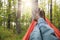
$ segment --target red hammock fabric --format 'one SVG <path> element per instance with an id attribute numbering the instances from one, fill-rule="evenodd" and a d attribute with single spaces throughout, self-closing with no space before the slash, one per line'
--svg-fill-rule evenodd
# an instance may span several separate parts
<path id="1" fill-rule="evenodd" d="M 49 21 L 46 17 L 46 21 L 50 27 L 52 27 L 55 32 L 56 35 L 59 39 L 60 37 L 60 31 Z"/>
<path id="2" fill-rule="evenodd" d="M 36 21 L 33 20 L 30 25 L 26 33 L 23 38 L 23 40 L 29 40 L 29 37 L 31 33 L 34 28 L 35 24 L 36 26 Z"/>
<path id="3" fill-rule="evenodd" d="M 22 40 L 29 40 L 30 33 L 31 33 L 34 28 L 35 24 L 36 26 L 36 21 L 33 20 L 30 25 L 27 31 Z M 45 18 L 47 23 L 48 23 L 49 26 L 53 28 L 57 37 L 60 38 L 60 32 L 50 21 L 46 18 Z"/>

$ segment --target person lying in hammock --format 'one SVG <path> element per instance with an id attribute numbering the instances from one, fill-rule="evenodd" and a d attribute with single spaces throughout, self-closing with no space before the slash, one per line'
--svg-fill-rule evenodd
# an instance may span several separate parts
<path id="1" fill-rule="evenodd" d="M 48 25 L 44 19 L 46 18 L 44 18 L 45 16 L 45 12 L 43 10 L 39 9 L 39 15 L 37 11 L 36 16 L 35 20 L 37 21 L 37 23 L 32 32 L 30 35 L 30 36 L 29 40 L 58 40 L 58 39 L 55 34 L 53 29 Z"/>

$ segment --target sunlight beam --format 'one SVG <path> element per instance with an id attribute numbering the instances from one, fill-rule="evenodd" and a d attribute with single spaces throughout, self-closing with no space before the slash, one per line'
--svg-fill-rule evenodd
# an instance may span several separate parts
<path id="1" fill-rule="evenodd" d="M 25 6 L 27 7 L 31 7 L 32 5 L 30 1 L 28 0 L 26 1 L 25 2 Z"/>

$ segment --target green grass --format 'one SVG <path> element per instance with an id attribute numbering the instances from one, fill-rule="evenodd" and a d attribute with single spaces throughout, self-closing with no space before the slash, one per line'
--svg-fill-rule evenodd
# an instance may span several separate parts
<path id="1" fill-rule="evenodd" d="M 22 40 L 23 37 L 26 32 L 28 27 L 24 26 L 21 27 L 21 31 L 22 30 L 20 34 L 19 35 L 15 33 L 14 33 L 12 29 L 8 30 L 8 29 L 1 26 L 0 29 L 0 40 Z"/>

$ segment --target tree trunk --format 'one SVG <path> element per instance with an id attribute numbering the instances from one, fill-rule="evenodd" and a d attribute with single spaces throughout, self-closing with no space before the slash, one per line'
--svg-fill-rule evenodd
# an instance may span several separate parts
<path id="1" fill-rule="evenodd" d="M 49 16 L 49 0 L 48 1 L 48 14 Z M 47 17 L 51 18 L 50 17 L 50 16 Z"/>
<path id="2" fill-rule="evenodd" d="M 50 7 L 50 20 L 52 23 L 52 0 L 51 0 Z"/>
<path id="3" fill-rule="evenodd" d="M 18 0 L 18 11 L 16 15 L 16 29 L 18 34 L 22 33 L 21 32 L 21 28 L 20 21 L 19 22 L 21 15 L 21 0 Z"/>
<path id="4" fill-rule="evenodd" d="M 8 21 L 7 28 L 10 29 L 10 19 L 11 17 L 9 13 L 8 18 L 8 20 L 7 23 Z"/>
<path id="5" fill-rule="evenodd" d="M 5 15 L 6 11 L 5 13 L 6 9 L 5 8 L 4 15 L 4 29 L 6 27 L 5 22 Z M 4 1 L 4 7 L 5 5 L 5 0 Z"/>
<path id="6" fill-rule="evenodd" d="M 7 24 L 7 28 L 10 29 L 10 22 L 11 14 L 10 16 L 11 12 L 11 2 L 12 1 L 8 0 L 8 7 L 7 11 L 8 15 Z"/>

